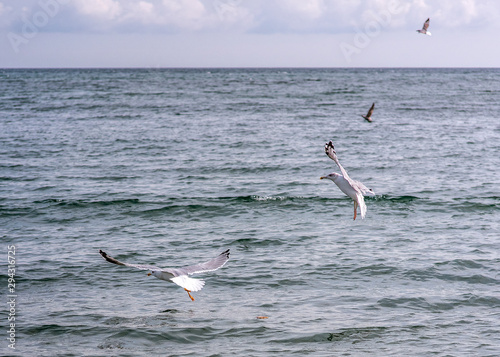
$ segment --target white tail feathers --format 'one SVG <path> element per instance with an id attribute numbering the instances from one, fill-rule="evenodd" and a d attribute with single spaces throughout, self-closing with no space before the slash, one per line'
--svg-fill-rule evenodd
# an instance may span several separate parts
<path id="1" fill-rule="evenodd" d="M 364 198 L 362 194 L 359 193 L 357 194 L 358 198 L 358 203 L 360 210 L 361 218 L 364 219 L 366 215 L 367 209 L 367 207 L 364 201 Z"/>
<path id="2" fill-rule="evenodd" d="M 185 275 L 180 276 L 169 279 L 173 282 L 181 287 L 194 292 L 198 291 L 202 289 L 205 283 L 204 280 L 191 278 Z"/>

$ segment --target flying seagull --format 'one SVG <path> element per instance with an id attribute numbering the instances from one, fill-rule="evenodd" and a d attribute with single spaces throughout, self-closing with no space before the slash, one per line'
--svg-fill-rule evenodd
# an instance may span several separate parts
<path id="1" fill-rule="evenodd" d="M 353 199 L 354 203 L 354 221 L 357 216 L 357 207 L 359 206 L 361 214 L 361 218 L 364 219 L 367 209 L 364 200 L 364 194 L 375 194 L 372 189 L 368 189 L 365 185 L 358 181 L 352 180 L 348 175 L 346 171 L 339 162 L 335 152 L 333 143 L 330 141 L 325 144 L 325 153 L 337 164 L 341 171 L 342 175 L 337 173 L 332 173 L 326 176 L 321 177 L 320 179 L 330 179 L 338 186 L 340 190 Z"/>
<path id="2" fill-rule="evenodd" d="M 361 116 L 369 122 L 372 122 L 372 118 L 371 117 L 374 110 L 375 103 L 373 103 L 368 112 L 366 115 L 367 116 L 361 115 Z"/>
<path id="3" fill-rule="evenodd" d="M 431 36 L 431 34 L 428 30 L 427 32 L 429 26 L 430 20 L 430 18 L 428 18 L 425 22 L 421 30 L 415 30 L 419 33 Z"/>
<path id="4" fill-rule="evenodd" d="M 195 301 L 190 292 L 194 291 L 198 291 L 202 289 L 205 283 L 203 280 L 191 278 L 188 275 L 212 271 L 219 269 L 228 261 L 230 253 L 228 249 L 215 258 L 204 263 L 178 268 L 170 268 L 162 269 L 154 266 L 146 265 L 140 265 L 124 263 L 117 260 L 101 250 L 98 251 L 104 259 L 111 263 L 136 268 L 142 270 L 150 270 L 151 272 L 147 274 L 148 276 L 152 275 L 159 279 L 172 282 L 182 287 L 188 294 L 192 301 Z"/>

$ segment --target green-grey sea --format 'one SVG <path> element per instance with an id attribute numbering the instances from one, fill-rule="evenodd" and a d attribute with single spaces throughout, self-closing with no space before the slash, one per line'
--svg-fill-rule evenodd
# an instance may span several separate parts
<path id="1" fill-rule="evenodd" d="M 10 356 L 500 356 L 500 69 L 269 69 L 0 69 L 0 235 L 2 243 L 0 282 L 0 355 Z M 203 290 L 193 293 L 194 303 L 179 286 L 147 276 L 145 271 L 109 264 L 99 254 L 99 249 L 124 262 L 178 267 L 205 261 L 230 248 L 232 257 L 222 269 L 198 276 L 207 282 Z M 331 182 L 320 177 L 340 169 L 324 154 L 324 144 L 332 139 L 339 159 L 351 177 L 374 190 L 376 195 L 366 197 L 367 218 L 353 220 L 353 202 Z M 15 291 L 8 292 L 8 247 L 15 247 Z M 15 318 L 15 350 L 9 347 L 9 316 Z M 361 118 L 375 101 L 372 124 Z M 11 315 L 8 295 L 15 295 L 15 315 Z"/>

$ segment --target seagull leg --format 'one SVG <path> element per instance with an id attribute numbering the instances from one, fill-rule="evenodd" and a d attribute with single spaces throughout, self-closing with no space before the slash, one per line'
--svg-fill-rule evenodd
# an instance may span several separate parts
<path id="1" fill-rule="evenodd" d="M 191 294 L 190 295 L 190 290 L 186 289 L 185 290 L 188 294 L 192 301 L 194 301 L 195 300 Z"/>
<path id="2" fill-rule="evenodd" d="M 354 201 L 354 216 L 353 220 L 355 220 L 357 216 L 357 205 L 358 207 L 357 201 Z"/>

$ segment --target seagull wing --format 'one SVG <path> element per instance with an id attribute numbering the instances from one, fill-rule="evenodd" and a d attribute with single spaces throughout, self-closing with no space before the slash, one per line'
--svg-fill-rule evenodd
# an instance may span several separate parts
<path id="1" fill-rule="evenodd" d="M 354 188 L 356 189 L 355 185 L 355 181 L 352 180 L 347 173 L 347 172 L 342 166 L 338 160 L 332 141 L 329 141 L 329 142 L 325 144 L 325 152 L 329 158 L 330 157 L 337 164 L 340 169 L 343 176 L 349 183 Z"/>
<path id="2" fill-rule="evenodd" d="M 370 118 L 373 113 L 374 109 L 375 103 L 373 103 L 368 112 L 366 116 L 368 118 Z"/>
<path id="3" fill-rule="evenodd" d="M 136 268 L 142 270 L 150 270 L 157 271 L 155 270 L 160 270 L 162 269 L 155 266 L 145 265 L 130 264 L 119 261 L 116 259 L 108 255 L 108 254 L 101 250 L 99 250 L 99 252 L 104 259 L 109 262 L 114 264 L 131 267 Z"/>
<path id="4" fill-rule="evenodd" d="M 375 195 L 374 191 L 365 186 L 364 184 L 358 181 L 355 181 L 355 183 L 359 191 L 363 194 L 368 194 Z"/>
<path id="5" fill-rule="evenodd" d="M 205 272 L 213 271 L 218 269 L 225 265 L 229 258 L 230 250 L 228 249 L 216 257 L 206 262 L 194 265 L 184 267 L 175 269 L 169 269 L 169 272 L 173 273 L 176 277 L 184 275 L 188 275 Z"/>
<path id="6" fill-rule="evenodd" d="M 423 26 L 423 30 L 426 31 L 427 31 L 428 28 L 430 23 L 430 18 L 428 18 L 425 22 Z"/>

